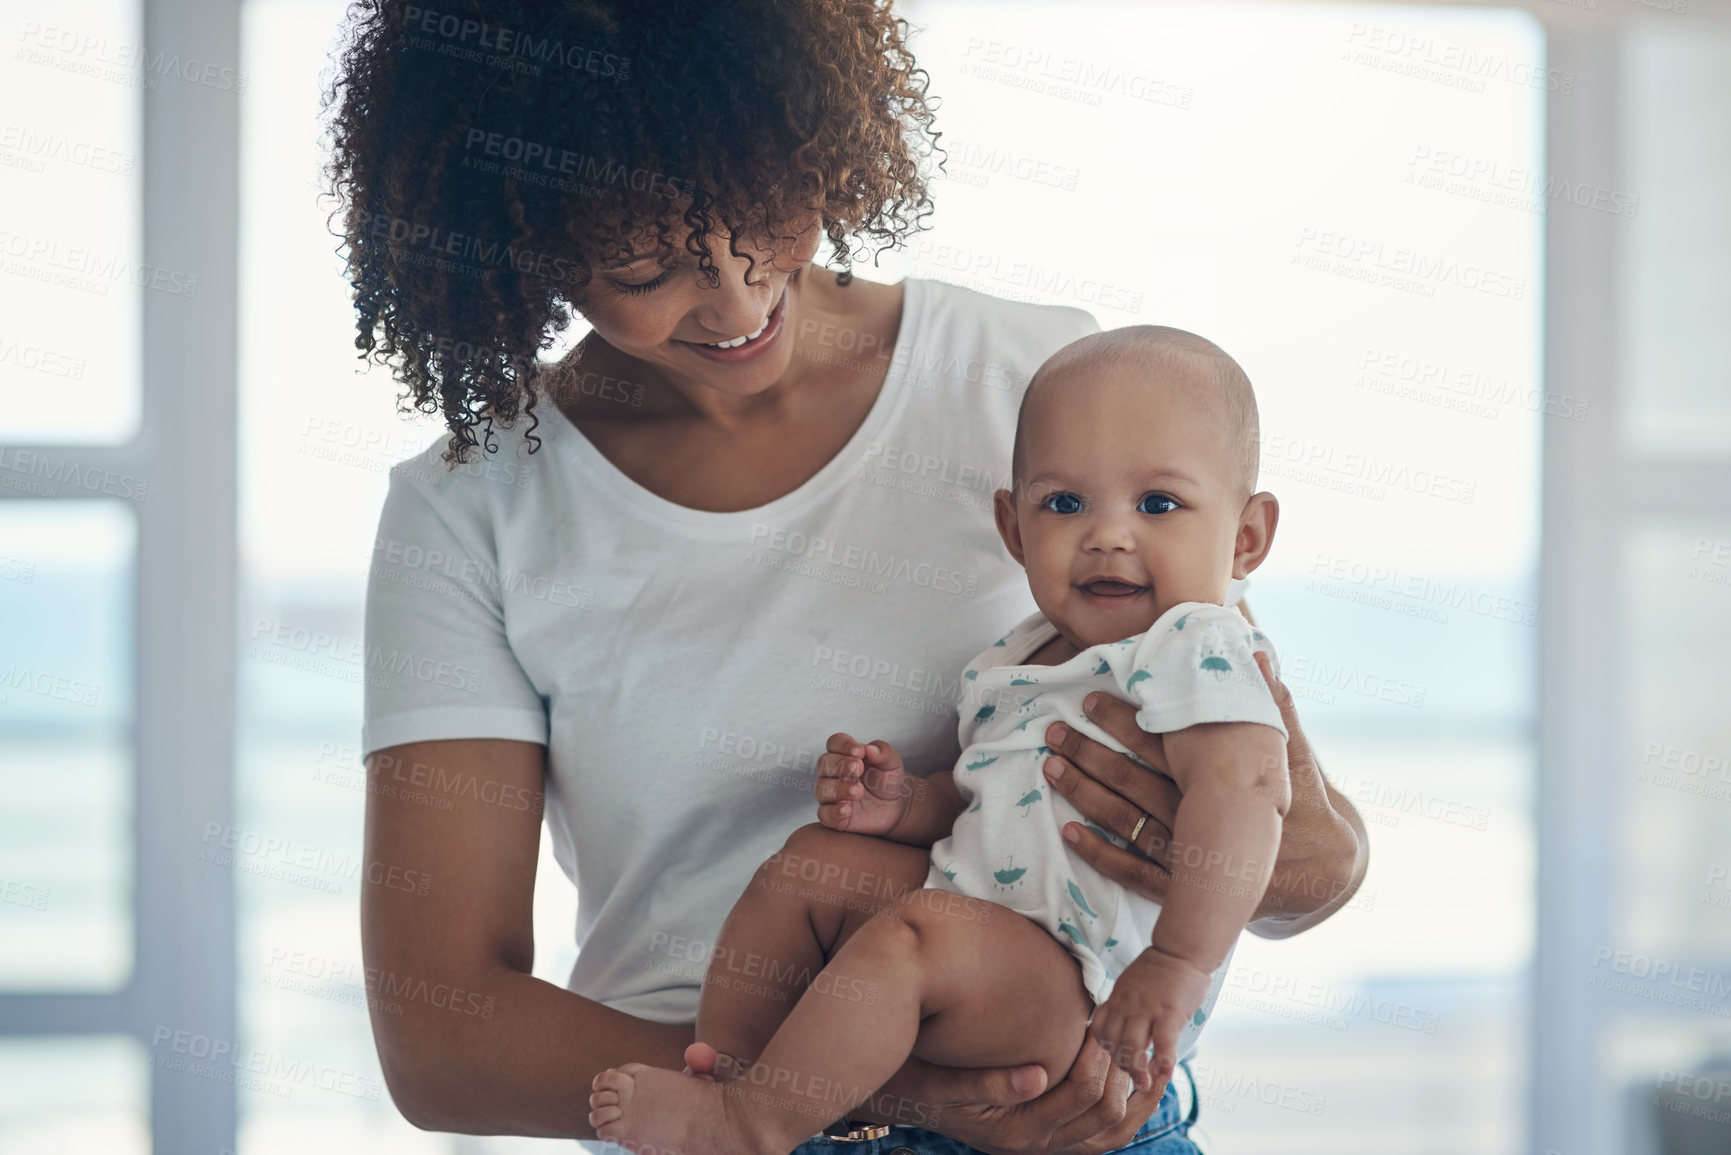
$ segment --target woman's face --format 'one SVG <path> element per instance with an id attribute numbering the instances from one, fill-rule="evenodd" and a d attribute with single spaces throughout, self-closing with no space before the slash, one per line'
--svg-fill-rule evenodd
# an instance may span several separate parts
<path id="1" fill-rule="evenodd" d="M 789 368 L 800 314 L 801 273 L 815 255 L 822 229 L 816 215 L 774 243 L 740 241 L 738 258 L 730 253 L 727 233 L 712 234 L 709 243 L 720 282 L 712 289 L 703 284 L 695 257 L 681 252 L 670 266 L 656 263 L 652 239 L 642 242 L 637 255 L 597 269 L 580 310 L 601 340 L 628 356 L 658 366 L 672 381 L 705 386 L 733 396 L 747 397 L 774 385 Z M 752 283 L 746 283 L 747 267 L 752 267 Z"/>

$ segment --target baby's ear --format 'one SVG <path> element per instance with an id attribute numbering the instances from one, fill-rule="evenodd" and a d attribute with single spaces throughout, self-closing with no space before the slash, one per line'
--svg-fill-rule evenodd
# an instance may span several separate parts
<path id="1" fill-rule="evenodd" d="M 1279 511 L 1278 501 L 1273 494 L 1264 491 L 1252 495 L 1247 501 L 1241 514 L 1234 545 L 1233 578 L 1244 579 L 1263 563 L 1272 545 L 1278 521 Z"/>
<path id="2" fill-rule="evenodd" d="M 1011 557 L 1020 565 L 1025 566 L 1025 555 L 1016 510 L 1015 494 L 1010 489 L 998 489 L 994 495 L 994 515 L 998 531 Z"/>

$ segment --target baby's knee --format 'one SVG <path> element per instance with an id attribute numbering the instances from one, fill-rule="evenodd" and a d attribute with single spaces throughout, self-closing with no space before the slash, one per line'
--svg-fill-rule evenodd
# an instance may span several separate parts
<path id="1" fill-rule="evenodd" d="M 858 935 L 874 950 L 894 955 L 907 954 L 918 950 L 935 929 L 928 909 L 918 901 L 918 891 L 910 891 L 881 906 L 861 925 Z"/>
<path id="2" fill-rule="evenodd" d="M 899 895 L 895 901 L 885 906 L 874 921 L 894 924 L 904 929 L 916 947 L 938 941 L 951 932 L 957 913 L 955 904 L 964 900 L 963 896 L 940 889 L 916 888 Z"/>
<path id="3" fill-rule="evenodd" d="M 814 822 L 797 828 L 786 839 L 783 846 L 762 863 L 758 871 L 759 880 L 778 880 L 786 884 L 806 887 L 821 886 L 838 872 L 839 855 L 844 847 L 837 841 L 845 836 Z"/>
<path id="4" fill-rule="evenodd" d="M 903 960 L 918 970 L 966 953 L 972 936 L 979 931 L 978 902 L 952 892 L 939 889 L 914 888 L 902 893 L 894 901 L 884 904 L 859 932 L 874 952 L 890 960 Z"/>
<path id="5" fill-rule="evenodd" d="M 847 866 L 848 836 L 814 823 L 798 828 L 789 835 L 782 847 L 759 866 L 754 882 L 758 888 L 785 896 L 797 898 L 808 904 L 835 905 L 850 871 Z"/>
<path id="6" fill-rule="evenodd" d="M 834 861 L 847 847 L 849 839 L 858 837 L 833 830 L 815 821 L 801 826 L 792 831 L 784 842 L 782 849 L 771 856 L 769 863 L 784 859 L 793 863 Z"/>
<path id="7" fill-rule="evenodd" d="M 853 927 L 923 885 L 929 861 L 927 850 L 838 831 L 814 823 L 800 827 L 789 835 L 782 849 L 761 864 L 754 883 L 762 890 L 799 900 L 815 911 L 821 909 L 844 916 L 849 934 Z"/>

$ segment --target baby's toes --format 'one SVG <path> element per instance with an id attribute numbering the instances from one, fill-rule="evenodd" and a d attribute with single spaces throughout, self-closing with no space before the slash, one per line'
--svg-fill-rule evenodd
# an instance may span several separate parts
<path id="1" fill-rule="evenodd" d="M 649 1069 L 645 1064 L 635 1062 L 603 1070 L 592 1080 L 592 1090 L 611 1090 L 627 1096 L 634 1085 L 635 1077 L 639 1072 Z"/>
<path id="2" fill-rule="evenodd" d="M 621 1067 L 609 1067 L 590 1081 L 589 1107 L 620 1107 L 632 1099 L 632 1089 L 637 1083 L 632 1075 L 638 1074 L 631 1067 L 642 1068 L 642 1063 L 626 1063 Z"/>
<path id="3" fill-rule="evenodd" d="M 630 1101 L 635 1083 L 633 1068 L 644 1069 L 644 1064 L 633 1063 L 617 1068 L 609 1068 L 596 1075 L 592 1081 L 591 1107 L 590 1120 L 592 1126 L 600 1126 L 619 1119 Z"/>

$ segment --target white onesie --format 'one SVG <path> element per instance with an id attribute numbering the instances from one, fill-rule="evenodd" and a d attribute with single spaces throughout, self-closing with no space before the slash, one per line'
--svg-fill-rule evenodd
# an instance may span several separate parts
<path id="1" fill-rule="evenodd" d="M 1144 634 L 1092 647 L 1056 666 L 1022 664 L 1058 633 L 1038 611 L 973 660 L 964 672 L 959 734 L 963 751 L 953 774 L 959 792 L 973 803 L 956 819 L 950 835 L 933 844 L 927 885 L 997 902 L 1042 925 L 1077 957 L 1085 986 L 1097 1006 L 1108 998 L 1117 975 L 1147 947 L 1161 906 L 1094 871 L 1061 837 L 1065 822 L 1081 822 L 1122 848 L 1127 843 L 1086 819 L 1066 798 L 1051 789 L 1040 768 L 1052 751 L 1043 744 L 1046 728 L 1058 720 L 1124 754 L 1126 748 L 1084 716 L 1081 703 L 1095 689 L 1138 702 L 1137 724 L 1150 733 L 1165 733 L 1208 722 L 1256 722 L 1286 733 L 1279 711 L 1251 654 L 1261 649 L 1279 669 L 1269 640 L 1235 609 L 1201 601 L 1172 606 Z M 1207 998 L 1179 1039 L 1179 1056 L 1188 1054 L 1218 995 L 1231 955 L 1212 977 Z"/>

